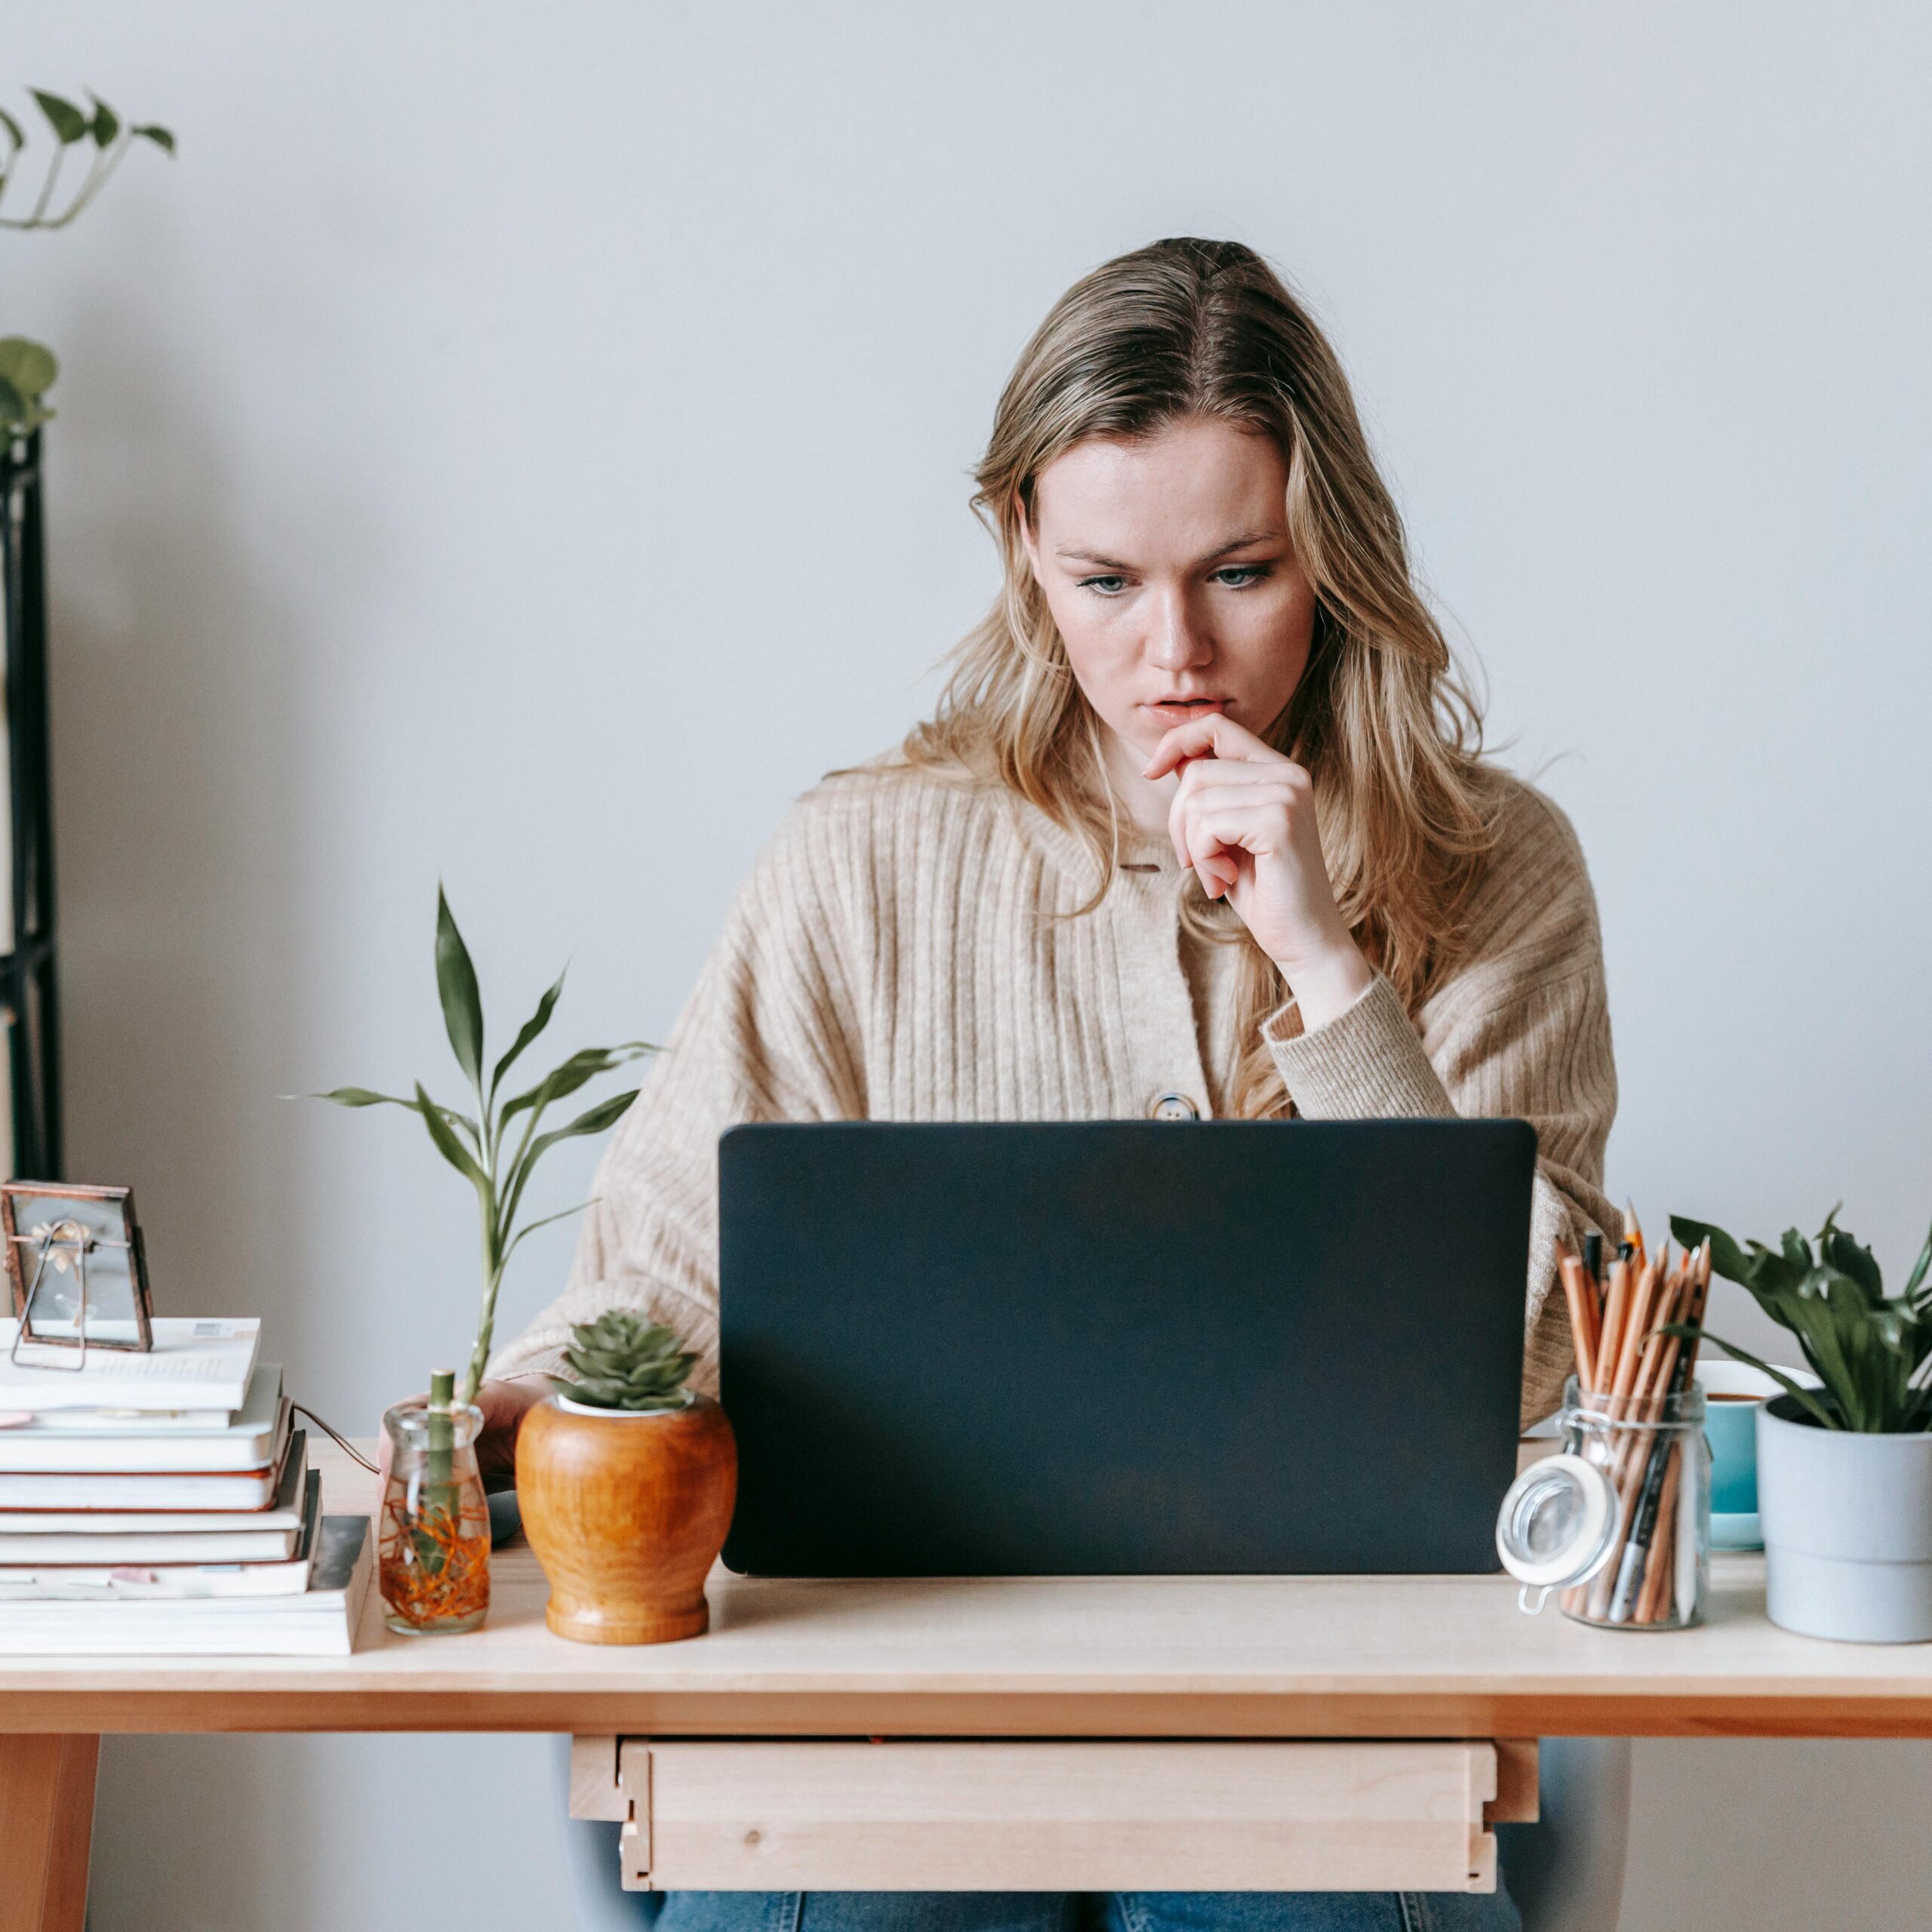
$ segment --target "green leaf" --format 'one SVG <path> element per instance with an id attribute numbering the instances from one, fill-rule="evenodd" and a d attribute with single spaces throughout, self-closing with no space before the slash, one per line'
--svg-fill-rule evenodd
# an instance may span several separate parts
<path id="1" fill-rule="evenodd" d="M 1770 1295 L 1796 1292 L 1812 1264 L 1809 1249 L 1801 1244 L 1801 1258 L 1789 1255 L 1782 1250 L 1772 1250 L 1753 1240 L 1749 1244 L 1750 1257 L 1743 1284 L 1761 1298 Z"/>
<path id="2" fill-rule="evenodd" d="M 384 1104 L 398 1106 L 414 1113 L 423 1114 L 423 1108 L 417 1099 L 390 1096 L 356 1087 L 346 1087 L 306 1097 L 321 1099 L 349 1108 L 362 1108 Z M 478 1132 L 476 1122 L 469 1116 L 454 1109 L 433 1103 L 430 1103 L 447 1122 L 464 1129 L 475 1141 Z"/>
<path id="3" fill-rule="evenodd" d="M 485 1034 L 480 992 L 473 964 L 439 883 L 435 952 L 438 986 L 448 1037 L 458 1063 L 480 1097 Z"/>
<path id="4" fill-rule="evenodd" d="M 1915 1298 L 1922 1284 L 1926 1283 L 1929 1272 L 1932 1272 L 1932 1230 L 1928 1230 L 1927 1239 L 1917 1258 L 1903 1289 L 1903 1298 L 1909 1301 Z"/>
<path id="5" fill-rule="evenodd" d="M 31 426 L 29 405 L 11 383 L 3 376 L 0 376 L 0 425 L 10 429 L 23 429 Z"/>
<path id="6" fill-rule="evenodd" d="M 1818 1242 L 1824 1261 L 1857 1284 L 1874 1304 L 1884 1299 L 1881 1272 L 1871 1249 L 1860 1244 L 1850 1233 L 1835 1227 L 1829 1220 Z"/>
<path id="7" fill-rule="evenodd" d="M 121 124 L 117 115 L 105 103 L 91 94 L 95 110 L 88 128 L 97 148 L 103 149 L 109 146 L 120 131 Z"/>
<path id="8" fill-rule="evenodd" d="M 503 1225 L 512 1225 L 522 1195 L 541 1156 L 552 1146 L 567 1139 L 601 1133 L 615 1123 L 636 1099 L 638 1090 L 632 1089 L 611 1097 L 582 1114 L 563 1128 L 536 1137 L 518 1161 L 506 1189 Z"/>
<path id="9" fill-rule="evenodd" d="M 307 1097 L 318 1098 L 350 1108 L 361 1108 L 383 1104 L 392 1104 L 416 1110 L 417 1103 L 413 1100 L 383 1094 L 352 1085 L 311 1095 Z"/>
<path id="10" fill-rule="evenodd" d="M 134 126 L 129 130 L 132 137 L 148 140 L 171 156 L 176 152 L 176 138 L 171 131 L 164 127 L 151 124 Z"/>
<path id="11" fill-rule="evenodd" d="M 25 135 L 17 121 L 4 109 L 0 109 L 0 131 L 4 131 L 10 143 L 10 152 L 17 152 L 25 143 Z"/>
<path id="12" fill-rule="evenodd" d="M 469 1150 L 465 1148 L 444 1114 L 445 1111 L 434 1103 L 419 1083 L 416 1089 L 417 1111 L 422 1115 L 435 1146 L 450 1164 L 470 1180 L 487 1204 L 494 1205 L 488 1177 Z"/>
<path id="13" fill-rule="evenodd" d="M 1842 1430 L 1844 1423 L 1829 1413 L 1817 1400 L 1816 1392 L 1798 1383 L 1782 1371 L 1753 1355 L 1692 1324 L 1678 1323 L 1665 1325 L 1660 1332 L 1690 1340 L 1702 1336 L 1735 1359 L 1744 1362 L 1771 1377 L 1806 1407 L 1823 1427 Z"/>
<path id="14" fill-rule="evenodd" d="M 38 399 L 55 382 L 59 374 L 59 365 L 53 353 L 43 345 L 23 337 L 11 336 L 0 339 L 0 374 L 26 402 Z"/>
<path id="15" fill-rule="evenodd" d="M 589 1048 L 580 1050 L 555 1068 L 535 1087 L 511 1099 L 504 1106 L 502 1118 L 506 1122 L 516 1115 L 534 1107 L 539 1115 L 556 1100 L 573 1094 L 601 1073 L 612 1071 L 647 1053 L 660 1051 L 649 1042 L 632 1041 L 612 1048 Z"/>
<path id="16" fill-rule="evenodd" d="M 583 1113 L 564 1127 L 540 1135 L 534 1140 L 524 1163 L 526 1168 L 533 1168 L 543 1152 L 564 1140 L 601 1133 L 616 1124 L 636 1099 L 638 1089 L 632 1089 L 610 1097 Z"/>
<path id="17" fill-rule="evenodd" d="M 1720 1276 L 1744 1285 L 1749 1279 L 1749 1263 L 1737 1243 L 1721 1229 L 1684 1217 L 1672 1216 L 1670 1223 L 1673 1235 L 1687 1251 L 1694 1250 L 1708 1238 L 1711 1244 L 1712 1269 Z"/>
<path id="18" fill-rule="evenodd" d="M 70 145 L 85 137 L 90 128 L 90 119 L 77 106 L 60 97 L 37 89 L 29 89 L 62 146 Z"/>
<path id="19" fill-rule="evenodd" d="M 507 1070 L 527 1048 L 543 1032 L 549 1023 L 564 986 L 565 974 L 561 972 L 557 980 L 543 995 L 532 1017 L 524 1025 L 510 1048 L 500 1060 L 492 1072 L 489 1093 L 493 1097 Z"/>
<path id="20" fill-rule="evenodd" d="M 528 1224 L 517 1232 L 505 1248 L 503 1256 L 505 1264 L 527 1236 L 543 1228 L 581 1213 L 594 1203 L 592 1199 L 543 1217 Z"/>

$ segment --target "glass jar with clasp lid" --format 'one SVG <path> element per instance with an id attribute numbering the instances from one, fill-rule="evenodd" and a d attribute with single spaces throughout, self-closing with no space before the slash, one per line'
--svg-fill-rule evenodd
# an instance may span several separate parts
<path id="1" fill-rule="evenodd" d="M 1650 1395 L 1620 1397 L 1583 1391 L 1574 1376 L 1567 1383 L 1558 1424 L 1562 1450 L 1527 1469 L 1509 1491 L 1499 1516 L 1496 1543 L 1505 1568 L 1519 1581 L 1521 1607 L 1534 1612 L 1553 1591 L 1565 1615 L 1593 1626 L 1654 1631 L 1683 1629 L 1703 1621 L 1708 1597 L 1710 1537 L 1710 1460 L 1703 1432 L 1705 1395 L 1694 1383 Z"/>

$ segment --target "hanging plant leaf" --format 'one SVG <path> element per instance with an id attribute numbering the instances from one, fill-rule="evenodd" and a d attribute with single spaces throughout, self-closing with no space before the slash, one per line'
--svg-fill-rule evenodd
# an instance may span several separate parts
<path id="1" fill-rule="evenodd" d="M 104 149 L 111 145 L 120 131 L 121 124 L 118 117 L 107 104 L 91 94 L 95 111 L 88 128 L 97 148 Z"/>
<path id="2" fill-rule="evenodd" d="M 10 145 L 10 152 L 17 152 L 25 143 L 25 135 L 18 122 L 5 109 L 0 109 L 0 132 L 5 134 Z"/>
<path id="3" fill-rule="evenodd" d="M 148 140 L 171 156 L 176 152 L 176 139 L 171 131 L 164 127 L 155 125 L 142 125 L 132 127 L 130 131 L 131 137 Z"/>
<path id="4" fill-rule="evenodd" d="M 29 90 L 62 146 L 71 145 L 85 138 L 90 131 L 91 120 L 76 105 L 58 96 L 37 89 Z"/>
<path id="5" fill-rule="evenodd" d="M 42 345 L 23 337 L 0 337 L 0 374 L 20 396 L 29 401 L 38 399 L 57 380 L 60 367 L 53 353 Z"/>

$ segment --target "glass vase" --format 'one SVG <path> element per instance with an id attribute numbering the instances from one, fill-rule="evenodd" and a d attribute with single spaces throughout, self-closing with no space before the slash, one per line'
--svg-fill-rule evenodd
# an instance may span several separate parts
<path id="1" fill-rule="evenodd" d="M 378 1523 L 379 1583 L 389 1629 L 401 1634 L 456 1634 L 477 1629 L 485 1620 L 489 1604 L 490 1518 L 474 1447 L 484 1421 L 480 1409 L 469 1405 L 434 1406 L 420 1398 L 389 1408 L 383 1419 L 392 1454 Z"/>

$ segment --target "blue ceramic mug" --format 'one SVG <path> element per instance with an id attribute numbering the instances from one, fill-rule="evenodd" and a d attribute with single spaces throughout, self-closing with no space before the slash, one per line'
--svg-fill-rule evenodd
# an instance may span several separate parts
<path id="1" fill-rule="evenodd" d="M 1705 1430 L 1711 1454 L 1712 1544 L 1715 1549 L 1754 1549 L 1762 1547 L 1757 1486 L 1756 1413 L 1764 1401 L 1784 1391 L 1772 1377 L 1746 1364 L 1723 1359 L 1700 1364 L 1694 1377 L 1706 1396 Z M 1814 1386 L 1817 1379 L 1804 1370 L 1786 1370 L 1793 1380 L 1804 1386 Z"/>

